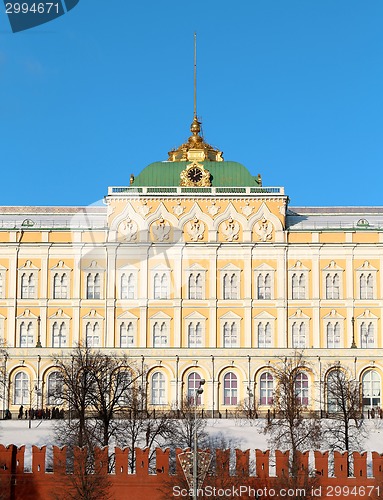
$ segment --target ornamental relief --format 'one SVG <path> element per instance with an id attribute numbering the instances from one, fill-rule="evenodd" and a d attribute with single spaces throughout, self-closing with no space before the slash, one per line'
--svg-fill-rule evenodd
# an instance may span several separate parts
<path id="1" fill-rule="evenodd" d="M 122 239 L 129 242 L 136 241 L 137 239 L 137 235 L 138 229 L 137 224 L 128 217 L 128 218 L 124 220 L 119 224 L 118 228 L 118 232 L 119 236 L 122 236 Z"/>
<path id="2" fill-rule="evenodd" d="M 221 229 L 222 233 L 224 236 L 225 240 L 230 242 L 239 240 L 239 235 L 240 227 L 239 223 L 232 218 L 230 217 L 227 221 L 222 224 L 221 225 Z"/>
<path id="3" fill-rule="evenodd" d="M 186 229 L 187 233 L 192 241 L 201 241 L 204 237 L 205 226 L 203 222 L 202 222 L 196 217 L 194 217 L 194 219 L 186 224 Z"/>
<path id="4" fill-rule="evenodd" d="M 163 242 L 169 241 L 170 237 L 170 233 L 171 227 L 169 223 L 162 216 L 161 218 L 151 225 L 152 232 L 154 241 Z"/>
<path id="5" fill-rule="evenodd" d="M 263 219 L 261 219 L 255 223 L 254 230 L 255 233 L 258 237 L 259 241 L 266 242 L 271 240 L 272 238 L 273 228 L 273 224 L 268 220 L 264 217 L 261 218 Z"/>

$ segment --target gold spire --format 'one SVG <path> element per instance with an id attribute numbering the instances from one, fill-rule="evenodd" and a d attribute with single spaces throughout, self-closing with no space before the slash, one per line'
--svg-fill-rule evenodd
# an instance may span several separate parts
<path id="1" fill-rule="evenodd" d="M 201 128 L 201 123 L 198 119 L 197 114 L 197 54 L 196 33 L 194 33 L 194 106 L 193 121 L 190 128 L 192 135 L 189 137 L 188 142 L 183 144 L 177 148 L 172 150 L 168 154 L 168 161 L 184 161 L 191 160 L 202 161 L 206 160 L 213 161 L 223 161 L 223 153 L 217 149 L 214 148 L 205 142 L 202 136 L 200 136 Z"/>

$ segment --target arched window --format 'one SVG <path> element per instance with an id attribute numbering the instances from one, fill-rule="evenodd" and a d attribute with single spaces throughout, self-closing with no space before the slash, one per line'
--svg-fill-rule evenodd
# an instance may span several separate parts
<path id="1" fill-rule="evenodd" d="M 332 412 L 337 412 L 340 410 L 338 402 L 338 397 L 337 397 L 345 379 L 343 372 L 340 370 L 336 369 L 329 372 L 327 378 L 326 383 L 327 389 L 327 410 L 330 414 Z"/>
<path id="2" fill-rule="evenodd" d="M 360 275 L 359 283 L 360 289 L 360 299 L 373 299 L 374 283 L 373 275 L 370 273 L 367 275 L 364 273 Z"/>
<path id="3" fill-rule="evenodd" d="M 15 405 L 24 405 L 29 404 L 29 379 L 28 375 L 24 372 L 18 372 L 15 377 L 14 382 L 14 396 L 13 400 Z"/>
<path id="4" fill-rule="evenodd" d="M 33 273 L 27 274 L 26 273 L 22 275 L 21 280 L 21 298 L 34 298 L 35 296 L 35 280 L 34 275 Z"/>
<path id="5" fill-rule="evenodd" d="M 292 276 L 292 299 L 305 299 L 306 291 L 305 274 L 303 273 L 299 274 L 295 273 Z"/>
<path id="6" fill-rule="evenodd" d="M 298 372 L 295 376 L 294 381 L 294 387 L 296 400 L 299 405 L 304 406 L 308 406 L 308 378 L 306 374 L 302 372 Z"/>
<path id="7" fill-rule="evenodd" d="M 295 348 L 305 348 L 306 346 L 306 326 L 304 322 L 294 322 L 292 326 L 292 347 Z"/>
<path id="8" fill-rule="evenodd" d="M 326 277 L 326 299 L 339 299 L 340 297 L 340 279 L 338 273 L 332 274 L 334 273 L 329 273 Z"/>
<path id="9" fill-rule="evenodd" d="M 116 399 L 119 406 L 128 406 L 132 401 L 132 389 L 133 387 L 132 374 L 128 371 L 121 370 L 114 374 L 114 390 Z"/>
<path id="10" fill-rule="evenodd" d="M 200 322 L 195 323 L 194 321 L 193 323 L 189 323 L 188 328 L 188 347 L 202 347 L 202 326 Z"/>
<path id="11" fill-rule="evenodd" d="M 375 343 L 374 326 L 373 322 L 367 322 L 363 321 L 360 326 L 360 342 L 361 348 L 373 348 L 375 347 Z"/>
<path id="12" fill-rule="evenodd" d="M 168 278 L 167 273 L 163 273 L 163 274 L 156 273 L 154 277 L 154 299 L 167 299 L 168 297 Z"/>
<path id="13" fill-rule="evenodd" d="M 132 347 L 134 344 L 134 326 L 132 322 L 127 323 L 123 322 L 120 326 L 120 347 L 123 348 Z"/>
<path id="14" fill-rule="evenodd" d="M 91 323 L 87 323 L 86 328 L 86 346 L 89 347 L 98 347 L 100 344 L 100 330 L 99 323 L 97 322 L 93 324 Z"/>
<path id="15" fill-rule="evenodd" d="M 223 280 L 223 298 L 229 300 L 234 300 L 238 298 L 238 278 L 237 273 L 232 273 L 230 274 L 225 274 Z"/>
<path id="16" fill-rule="evenodd" d="M 271 347 L 272 339 L 271 329 L 271 325 L 269 321 L 265 323 L 259 323 L 258 326 L 258 347 L 263 348 Z"/>
<path id="17" fill-rule="evenodd" d="M 273 405 L 274 384 L 273 375 L 269 372 L 264 372 L 260 378 L 260 405 Z"/>
<path id="18" fill-rule="evenodd" d="M 224 376 L 224 405 L 237 405 L 238 397 L 237 387 L 238 387 L 237 377 L 234 373 L 230 372 Z"/>
<path id="19" fill-rule="evenodd" d="M 159 372 L 157 372 L 153 374 L 152 379 L 152 396 L 151 400 L 153 405 L 163 405 L 166 403 L 165 400 L 165 378 L 163 374 Z"/>
<path id="20" fill-rule="evenodd" d="M 271 299 L 271 275 L 268 273 L 264 274 L 259 274 L 257 280 L 257 298 L 259 299 L 263 299 L 267 300 Z"/>
<path id="21" fill-rule="evenodd" d="M 62 274 L 57 273 L 54 275 L 53 290 L 53 298 L 56 299 L 66 299 L 68 296 L 68 281 L 66 273 Z"/>
<path id="22" fill-rule="evenodd" d="M 121 299 L 134 299 L 135 297 L 135 277 L 133 273 L 125 274 L 124 272 L 121 277 Z"/>
<path id="23" fill-rule="evenodd" d="M 199 300 L 203 298 L 203 282 L 202 278 L 201 273 L 192 273 L 189 275 L 188 282 L 188 298 L 191 299 L 197 299 Z"/>
<path id="24" fill-rule="evenodd" d="M 337 321 L 336 323 L 329 322 L 327 325 L 327 347 L 330 348 L 340 348 L 340 325 Z"/>
<path id="25" fill-rule="evenodd" d="M 32 347 L 34 344 L 34 329 L 33 324 L 30 320 L 30 322 L 25 322 L 23 321 L 20 325 L 20 347 Z"/>
<path id="26" fill-rule="evenodd" d="M 167 326 L 165 322 L 160 323 L 156 321 L 153 327 L 153 346 L 156 347 L 167 347 L 168 343 L 168 330 Z"/>
<path id="27" fill-rule="evenodd" d="M 47 384 L 47 400 L 49 405 L 61 405 L 63 402 L 63 378 L 62 373 L 58 371 L 53 371 L 55 372 L 50 373 L 48 377 Z"/>
<path id="28" fill-rule="evenodd" d="M 237 322 L 233 321 L 235 322 L 224 322 L 223 341 L 224 347 L 237 347 L 238 343 L 238 327 Z"/>
<path id="29" fill-rule="evenodd" d="M 93 274 L 95 273 L 89 273 L 87 277 L 87 299 L 100 299 L 101 297 L 101 280 L 100 275 L 99 273 Z"/>
<path id="30" fill-rule="evenodd" d="M 194 404 L 200 405 L 201 403 L 201 395 L 197 393 L 197 398 L 195 402 L 195 400 L 196 392 L 200 386 L 201 377 L 198 373 L 194 372 L 188 376 L 188 394 L 187 392 L 188 402 L 192 405 L 196 405 Z"/>
<path id="31" fill-rule="evenodd" d="M 52 329 L 52 346 L 55 347 L 61 348 L 62 347 L 66 347 L 67 342 L 67 338 L 66 325 L 64 322 L 58 323 L 59 322 L 54 322 Z"/>
<path id="32" fill-rule="evenodd" d="M 366 409 L 381 406 L 381 380 L 380 376 L 377 371 L 373 370 L 368 370 L 363 374 L 362 381 L 363 407 Z"/>

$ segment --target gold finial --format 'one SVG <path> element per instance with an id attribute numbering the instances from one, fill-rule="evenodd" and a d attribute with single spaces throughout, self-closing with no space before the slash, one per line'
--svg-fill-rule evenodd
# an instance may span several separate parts
<path id="1" fill-rule="evenodd" d="M 194 118 L 193 123 L 197 118 L 197 52 L 196 33 L 194 33 Z"/>
<path id="2" fill-rule="evenodd" d="M 171 150 L 168 154 L 168 161 L 180 161 L 195 160 L 202 161 L 206 160 L 215 161 L 223 161 L 222 152 L 205 143 L 203 138 L 199 135 L 201 131 L 201 123 L 198 119 L 197 114 L 197 36 L 194 32 L 194 104 L 193 121 L 190 128 L 192 134 L 189 138 L 188 141 L 176 149 Z"/>

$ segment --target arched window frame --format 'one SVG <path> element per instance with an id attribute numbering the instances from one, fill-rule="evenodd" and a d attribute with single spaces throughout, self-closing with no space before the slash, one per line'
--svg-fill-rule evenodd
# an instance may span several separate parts
<path id="1" fill-rule="evenodd" d="M 256 300 L 274 300 L 274 290 L 275 270 L 270 265 L 263 264 L 257 267 L 254 271 L 254 295 Z"/>
<path id="2" fill-rule="evenodd" d="M 151 377 L 151 405 L 166 405 L 166 380 L 165 376 L 162 372 L 156 371 L 158 372 L 153 373 Z"/>
<path id="3" fill-rule="evenodd" d="M 239 387 L 237 375 L 233 372 L 227 372 L 223 378 L 223 402 L 224 406 L 232 406 L 238 404 L 238 387 Z"/>
<path id="4" fill-rule="evenodd" d="M 23 371 L 20 371 L 15 374 L 14 379 L 14 385 L 13 404 L 18 405 L 28 405 L 30 400 L 30 381 L 29 377 L 27 373 Z"/>
<path id="5" fill-rule="evenodd" d="M 371 369 L 367 369 L 362 375 L 361 380 L 362 390 L 363 404 L 363 408 L 367 410 L 373 408 L 381 407 L 381 376 L 377 370 Z"/>
<path id="6" fill-rule="evenodd" d="M 47 379 L 47 404 L 51 406 L 62 405 L 63 403 L 63 395 L 64 387 L 63 376 L 60 371 L 56 370 L 49 373 Z"/>
<path id="7" fill-rule="evenodd" d="M 197 405 L 201 405 L 202 401 L 202 396 L 201 394 L 197 394 L 196 402 L 195 399 L 196 393 L 199 387 L 200 387 L 200 383 L 202 379 L 199 373 L 197 372 L 193 372 L 188 375 L 187 380 L 187 399 L 189 403 L 190 404 L 194 406 L 195 404 Z"/>
<path id="8" fill-rule="evenodd" d="M 267 371 L 261 374 L 259 381 L 259 392 L 260 390 L 259 397 L 260 405 L 265 406 L 269 406 L 273 404 L 274 398 L 274 378 L 271 372 Z"/>
<path id="9" fill-rule="evenodd" d="M 133 300 L 137 299 L 138 293 L 138 269 L 133 266 L 125 266 L 119 269 L 118 284 L 118 297 L 122 300 Z"/>
<path id="10" fill-rule="evenodd" d="M 294 375 L 294 387 L 295 395 L 297 403 L 301 406 L 308 406 L 309 402 L 309 378 L 307 374 L 300 370 Z"/>
<path id="11" fill-rule="evenodd" d="M 53 322 L 52 329 L 52 347 L 63 348 L 67 346 L 67 323 L 68 322 L 64 321 L 57 320 Z"/>

